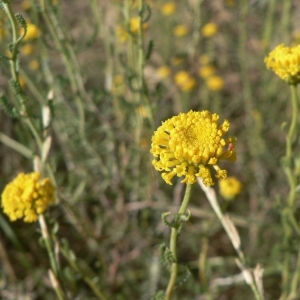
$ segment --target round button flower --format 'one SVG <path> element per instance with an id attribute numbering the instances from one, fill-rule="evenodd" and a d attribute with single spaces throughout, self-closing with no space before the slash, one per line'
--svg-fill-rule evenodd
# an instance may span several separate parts
<path id="1" fill-rule="evenodd" d="M 40 174 L 36 172 L 34 172 L 27 174 L 21 173 L 11 182 L 6 186 L 2 194 L 2 207 L 5 214 L 7 214 L 11 221 L 14 221 L 18 219 L 24 218 L 24 221 L 29 223 L 37 221 L 38 215 L 44 213 L 50 204 L 55 203 L 55 197 L 54 195 L 55 189 L 49 178 L 40 179 Z"/>
<path id="2" fill-rule="evenodd" d="M 213 36 L 217 33 L 218 29 L 218 26 L 214 23 L 207 23 L 207 24 L 203 26 L 202 31 L 203 36 L 205 37 L 209 37 Z"/>
<path id="3" fill-rule="evenodd" d="M 224 87 L 224 83 L 223 79 L 219 76 L 215 76 L 215 75 L 210 77 L 206 80 L 206 84 L 208 88 L 209 89 L 213 91 L 219 91 L 223 89 Z"/>
<path id="4" fill-rule="evenodd" d="M 23 41 L 28 41 L 32 40 L 37 39 L 40 35 L 41 34 L 39 28 L 35 25 L 31 23 L 27 23 L 27 31 L 25 37 L 24 36 Z M 23 30 L 22 28 L 22 32 L 23 34 Z"/>
<path id="5" fill-rule="evenodd" d="M 271 51 L 264 61 L 268 69 L 273 70 L 275 74 L 285 81 L 290 84 L 298 84 L 300 81 L 300 45 L 292 47 L 287 47 L 282 44 L 278 46 L 272 51 Z"/>
<path id="6" fill-rule="evenodd" d="M 187 113 L 182 113 L 167 120 L 154 132 L 152 139 L 151 152 L 155 158 L 152 163 L 156 170 L 163 171 L 162 177 L 168 184 L 172 185 L 171 180 L 176 175 L 180 177 L 184 176 L 183 183 L 192 184 L 196 182 L 196 177 L 200 177 L 206 186 L 210 186 L 214 185 L 211 173 L 213 170 L 217 179 L 225 179 L 227 176 L 227 171 L 220 168 L 218 164 L 220 160 L 225 159 L 234 162 L 236 159 L 236 153 L 234 148 L 235 138 L 229 137 L 225 140 L 223 136 L 229 131 L 230 122 L 226 120 L 218 127 L 218 123 L 219 115 L 210 113 L 208 110 L 199 112 L 191 111 Z"/>
<path id="7" fill-rule="evenodd" d="M 227 177 L 226 179 L 222 180 L 219 181 L 219 189 L 220 193 L 224 199 L 228 200 L 232 200 L 241 192 L 242 186 L 241 182 L 235 177 Z"/>
<path id="8" fill-rule="evenodd" d="M 181 71 L 177 73 L 174 78 L 176 83 L 180 88 L 183 91 L 190 91 L 195 87 L 196 83 L 196 82 L 195 78 L 191 76 L 188 72 L 184 71 Z"/>
<path id="9" fill-rule="evenodd" d="M 167 16 L 171 15 L 175 13 L 177 8 L 176 4 L 173 2 L 168 2 L 164 4 L 161 7 L 161 11 L 163 15 Z"/>

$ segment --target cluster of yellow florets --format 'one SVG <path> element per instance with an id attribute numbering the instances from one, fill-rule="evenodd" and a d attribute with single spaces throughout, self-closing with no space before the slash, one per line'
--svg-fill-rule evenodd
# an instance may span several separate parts
<path id="1" fill-rule="evenodd" d="M 213 186 L 214 182 L 211 175 L 211 170 L 214 169 L 216 179 L 223 179 L 227 177 L 227 171 L 221 169 L 218 165 L 219 160 L 224 159 L 235 161 L 236 155 L 234 148 L 235 139 L 230 137 L 226 140 L 222 137 L 229 129 L 229 123 L 226 119 L 219 127 L 218 122 L 219 116 L 216 114 L 212 114 L 208 111 L 197 112 L 191 111 L 187 113 L 182 113 L 167 120 L 154 132 L 152 139 L 151 152 L 155 158 L 152 162 L 155 168 L 159 171 L 163 171 L 162 176 L 165 181 L 170 185 L 173 177 L 176 175 L 180 177 L 184 176 L 183 183 L 192 184 L 196 181 L 196 177 L 202 178 L 203 182 L 206 186 Z M 227 144 L 229 148 L 223 150 Z"/>
<path id="2" fill-rule="evenodd" d="M 272 70 L 282 79 L 290 84 L 296 84 L 300 82 L 300 45 L 292 47 L 287 47 L 281 44 L 272 51 L 269 54 L 265 59 L 265 61 L 267 68 Z"/>
<path id="3" fill-rule="evenodd" d="M 18 219 L 24 218 L 24 221 L 29 223 L 37 221 L 38 215 L 44 213 L 48 206 L 56 201 L 54 195 L 55 189 L 49 178 L 47 178 L 40 180 L 40 174 L 36 172 L 33 172 L 28 174 L 21 173 L 11 182 L 6 186 L 2 194 L 2 207 L 5 214 L 7 214 L 11 221 L 14 221 Z"/>

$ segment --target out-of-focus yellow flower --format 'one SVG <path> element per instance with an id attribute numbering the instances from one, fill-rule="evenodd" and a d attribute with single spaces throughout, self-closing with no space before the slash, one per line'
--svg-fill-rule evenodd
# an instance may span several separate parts
<path id="1" fill-rule="evenodd" d="M 209 37 L 213 36 L 217 33 L 218 29 L 218 26 L 214 23 L 207 23 L 207 24 L 203 26 L 202 31 L 203 36 L 205 37 Z"/>
<path id="2" fill-rule="evenodd" d="M 180 25 L 176 26 L 173 30 L 174 35 L 178 37 L 182 37 L 186 36 L 188 32 L 188 28 L 184 25 Z"/>
<path id="3" fill-rule="evenodd" d="M 121 43 L 126 43 L 130 36 L 130 34 L 135 35 L 138 33 L 140 22 L 140 17 L 134 17 L 130 19 L 129 29 L 130 31 L 129 33 L 123 26 L 119 24 L 116 29 L 117 36 L 118 36 Z M 145 31 L 149 27 L 148 23 L 144 23 L 143 22 L 142 27 Z"/>
<path id="4" fill-rule="evenodd" d="M 134 9 L 138 8 L 139 4 L 139 0 L 134 0 L 131 6 L 132 9 Z M 153 4 L 153 1 L 151 0 L 146 0 L 145 3 L 146 3 L 150 6 L 154 5 Z M 124 2 L 124 0 L 117 0 L 117 2 L 121 2 L 120 3 Z"/>
<path id="5" fill-rule="evenodd" d="M 234 177 L 226 177 L 228 178 L 219 181 L 219 191 L 222 197 L 227 200 L 232 200 L 241 192 L 242 186 L 241 182 L 236 178 Z"/>
<path id="6" fill-rule="evenodd" d="M 116 29 L 116 33 L 121 43 L 126 43 L 128 39 L 130 36 L 128 32 L 126 31 L 122 25 L 118 24 Z"/>
<path id="7" fill-rule="evenodd" d="M 171 71 L 170 67 L 166 66 L 162 66 L 158 68 L 156 72 L 159 77 L 163 79 L 169 77 L 171 73 Z"/>
<path id="8" fill-rule="evenodd" d="M 40 65 L 39 61 L 36 59 L 34 59 L 30 61 L 29 64 L 29 69 L 33 71 L 35 71 L 39 69 Z"/>
<path id="9" fill-rule="evenodd" d="M 155 131 L 152 137 L 151 152 L 155 158 L 152 163 L 156 170 L 163 171 L 162 177 L 168 184 L 172 185 L 171 180 L 176 175 L 180 177 L 184 176 L 183 183 L 192 184 L 196 182 L 196 177 L 200 177 L 206 186 L 213 186 L 214 182 L 211 175 L 211 171 L 214 170 L 216 179 L 223 179 L 227 177 L 227 171 L 220 168 L 218 164 L 220 160 L 225 159 L 234 162 L 236 159 L 236 154 L 234 148 L 235 138 L 230 137 L 226 139 L 223 137 L 229 129 L 230 123 L 226 119 L 219 127 L 218 123 L 219 115 L 210 113 L 209 111 L 203 111 L 199 112 L 191 111 L 187 113 L 182 113 L 167 120 Z M 224 149 L 225 145 L 230 145 L 229 149 Z"/>
<path id="10" fill-rule="evenodd" d="M 136 34 L 137 34 L 139 29 L 140 23 L 140 17 L 134 17 L 130 19 L 130 29 L 131 33 Z M 148 23 L 142 23 L 142 27 L 144 30 L 148 29 L 149 26 Z"/>
<path id="11" fill-rule="evenodd" d="M 206 83 L 207 87 L 211 90 L 214 91 L 219 91 L 223 89 L 224 87 L 224 80 L 219 76 L 212 76 L 208 78 L 207 77 Z"/>
<path id="12" fill-rule="evenodd" d="M 141 106 L 143 105 L 139 106 L 139 113 L 142 118 L 147 118 L 148 114 L 146 109 L 145 106 Z"/>
<path id="13" fill-rule="evenodd" d="M 24 0 L 23 2 L 22 0 L 21 6 L 23 9 L 24 10 L 29 10 L 31 7 L 31 2 L 28 0 Z"/>
<path id="14" fill-rule="evenodd" d="M 210 63 L 210 59 L 209 55 L 205 54 L 204 54 L 199 57 L 199 61 L 202 65 L 206 65 L 206 64 Z"/>
<path id="15" fill-rule="evenodd" d="M 27 56 L 33 53 L 34 52 L 34 48 L 32 44 L 25 44 L 21 49 L 21 54 L 24 54 L 22 55 Z"/>
<path id="16" fill-rule="evenodd" d="M 3 40 L 4 37 L 7 36 L 7 32 L 3 25 L 3 23 L 0 19 L 0 41 Z"/>
<path id="17" fill-rule="evenodd" d="M 125 85 L 124 84 L 124 77 L 120 74 L 118 74 L 113 77 L 113 93 L 116 95 L 121 95 L 123 94 Z"/>
<path id="18" fill-rule="evenodd" d="M 278 45 L 273 51 L 271 51 L 264 61 L 267 68 L 273 70 L 275 74 L 285 81 L 289 84 L 293 84 L 294 85 L 300 83 L 300 45 L 292 47 L 287 47 L 282 44 Z"/>
<path id="19" fill-rule="evenodd" d="M 23 40 L 24 41 L 25 41 L 33 40 L 39 37 L 40 36 L 40 32 L 39 28 L 35 25 L 31 23 L 27 23 L 27 31 L 25 36 Z M 22 35 L 23 33 L 23 28 L 22 30 Z"/>
<path id="20" fill-rule="evenodd" d="M 225 1 L 227 6 L 235 6 L 236 3 L 235 0 L 227 0 Z"/>
<path id="21" fill-rule="evenodd" d="M 28 223 L 37 221 L 39 214 L 43 214 L 49 206 L 51 204 L 55 203 L 55 194 L 54 196 L 55 189 L 49 178 L 40 179 L 40 174 L 36 172 L 33 172 L 28 174 L 21 173 L 11 182 L 6 186 L 2 194 L 2 203 L 1 205 L 5 214 L 7 214 L 11 221 L 14 221 L 18 219 L 24 218 L 24 222 L 28 222 Z"/>
<path id="22" fill-rule="evenodd" d="M 0 41 L 3 40 L 3 39 L 7 34 L 6 30 L 2 28 L 0 28 Z M 1 27 L 1 23 L 0 25 Z"/>
<path id="23" fill-rule="evenodd" d="M 24 78 L 25 77 L 20 76 L 19 79 L 19 83 L 22 89 L 23 88 L 24 88 L 26 84 L 26 82 Z"/>
<path id="24" fill-rule="evenodd" d="M 113 81 L 115 85 L 120 85 L 124 84 L 124 79 L 122 75 L 118 74 L 113 77 Z"/>
<path id="25" fill-rule="evenodd" d="M 172 57 L 171 60 L 172 65 L 177 66 L 182 64 L 186 61 L 186 57 L 183 55 L 176 55 Z"/>
<path id="26" fill-rule="evenodd" d="M 168 2 L 164 4 L 161 7 L 161 11 L 163 15 L 168 16 L 174 14 L 177 9 L 177 5 L 173 2 Z"/>
<path id="27" fill-rule="evenodd" d="M 216 71 L 215 67 L 214 67 L 211 65 L 204 65 L 206 66 L 201 67 L 199 71 L 199 73 L 200 77 L 204 78 L 208 78 L 208 77 L 213 75 Z"/>
<path id="28" fill-rule="evenodd" d="M 195 86 L 196 85 L 196 81 L 194 77 L 191 76 L 188 72 L 184 71 L 179 71 L 175 76 L 175 81 L 178 86 L 179 86 L 182 91 L 188 91 L 192 90 Z"/>
<path id="29" fill-rule="evenodd" d="M 143 137 L 140 141 L 140 145 L 142 149 L 147 149 L 149 146 L 148 139 L 144 138 Z"/>

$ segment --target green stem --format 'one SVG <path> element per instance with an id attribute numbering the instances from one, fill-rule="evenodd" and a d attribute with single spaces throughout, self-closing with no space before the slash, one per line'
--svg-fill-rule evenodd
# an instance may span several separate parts
<path id="1" fill-rule="evenodd" d="M 282 223 L 283 227 L 284 239 L 283 244 L 287 249 L 284 254 L 282 272 L 282 294 L 280 299 L 286 299 L 286 294 L 292 295 L 295 285 L 298 285 L 299 278 L 298 277 L 298 269 L 297 267 L 291 282 L 291 268 L 290 270 L 291 254 L 289 250 L 288 251 L 288 246 L 292 237 L 292 229 L 298 234 L 300 233 L 299 227 L 294 215 L 294 207 L 296 196 L 296 191 L 297 179 L 294 173 L 293 158 L 293 143 L 296 137 L 297 131 L 297 127 L 298 115 L 299 111 L 298 104 L 297 88 L 296 85 L 291 85 L 292 114 L 292 118 L 288 132 L 286 136 L 286 154 L 283 161 L 284 163 L 283 167 L 286 174 L 289 186 L 289 194 L 287 200 L 287 206 L 282 215 Z"/>
<path id="2" fill-rule="evenodd" d="M 274 20 L 275 22 L 274 14 L 276 5 L 276 1 L 274 0 L 270 0 L 268 3 L 267 13 L 266 13 L 264 26 L 263 39 L 263 45 L 265 49 L 268 49 L 269 47 L 270 42 L 272 34 L 272 30 L 274 30 Z"/>
<path id="3" fill-rule="evenodd" d="M 76 263 L 75 259 L 74 259 L 69 255 L 67 250 L 63 248 L 60 249 L 60 250 L 62 254 L 68 262 L 72 269 L 81 274 L 81 275 L 83 279 L 90 287 L 98 298 L 102 300 L 107 300 L 107 299 L 104 294 L 103 294 L 99 288 L 86 272 Z"/>
<path id="4" fill-rule="evenodd" d="M 53 248 L 53 244 L 51 239 L 49 233 L 45 219 L 43 214 L 39 214 L 39 222 L 43 239 L 44 239 L 45 244 L 48 255 L 50 261 L 51 269 L 54 275 L 57 282 L 53 286 L 54 289 L 56 293 L 60 300 L 62 300 L 66 299 L 65 295 L 64 295 L 63 291 L 59 285 L 60 284 L 62 284 L 60 271 L 59 268 L 59 264 L 55 255 Z"/>
<path id="5" fill-rule="evenodd" d="M 287 300 L 290 300 L 297 299 L 297 297 L 299 294 L 298 288 L 300 276 L 300 248 L 299 246 L 298 251 L 297 263 L 296 267 L 291 283 L 291 290 L 289 295 L 287 298 Z"/>
<path id="6" fill-rule="evenodd" d="M 52 244 L 52 242 L 50 238 L 46 222 L 44 217 L 41 213 L 41 215 L 39 215 L 39 222 L 41 230 L 42 235 L 45 242 L 46 249 L 49 257 L 51 266 L 55 276 L 57 277 L 58 275 L 58 266 L 53 249 Z"/>
<path id="7" fill-rule="evenodd" d="M 177 248 L 176 250 L 178 235 L 179 229 L 176 225 L 176 227 L 172 227 L 170 241 L 170 249 L 172 253 L 174 261 L 172 264 L 171 269 L 171 274 L 168 286 L 165 293 L 166 299 L 167 300 L 171 299 L 171 296 L 173 291 L 176 284 L 177 275 L 178 271 L 177 254 Z M 184 198 L 180 207 L 178 214 L 181 215 L 185 214 L 190 198 L 192 185 L 188 184 L 187 185 L 185 193 Z"/>
<path id="8" fill-rule="evenodd" d="M 144 0 L 139 0 L 139 4 L 140 22 L 138 30 L 138 69 L 139 77 L 138 75 L 140 94 L 141 92 L 141 99 L 147 110 L 147 116 L 149 119 L 151 124 L 151 128 L 153 126 L 154 122 L 152 111 L 149 100 L 147 87 L 145 83 L 144 73 L 145 61 L 144 41 L 143 34 L 143 16 L 144 4 Z"/>
<path id="9" fill-rule="evenodd" d="M 298 112 L 299 112 L 298 105 L 298 101 L 297 90 L 296 85 L 291 85 L 292 103 L 292 119 L 288 133 L 286 137 L 286 155 L 285 157 L 286 161 L 285 170 L 288 180 L 290 188 L 290 190 L 288 198 L 288 203 L 289 207 L 293 207 L 294 205 L 296 193 L 296 179 L 293 173 L 292 167 L 293 152 L 292 147 L 293 149 L 293 142 L 296 135 L 297 124 Z"/>
<path id="10" fill-rule="evenodd" d="M 18 49 L 21 39 L 18 39 L 18 30 L 17 21 L 15 16 L 12 10 L 11 5 L 9 1 L 3 1 L 2 3 L 6 13 L 10 21 L 11 26 L 12 30 L 12 56 L 10 59 L 10 65 L 11 73 L 13 80 L 17 83 L 21 90 L 17 95 L 17 96 L 20 101 L 20 107 L 21 105 L 20 113 L 22 117 L 24 117 L 26 123 L 35 139 L 40 151 L 42 151 L 42 141 L 35 126 L 34 125 L 30 117 L 26 107 L 27 99 L 21 87 L 19 76 L 18 63 L 17 64 L 18 56 Z"/>

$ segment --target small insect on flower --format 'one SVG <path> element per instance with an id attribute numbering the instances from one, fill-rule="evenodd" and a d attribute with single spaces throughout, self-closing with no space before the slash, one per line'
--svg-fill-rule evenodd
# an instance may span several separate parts
<path id="1" fill-rule="evenodd" d="M 228 145 L 228 149 L 229 151 L 233 151 L 234 149 L 234 144 L 233 143 L 229 143 Z"/>

